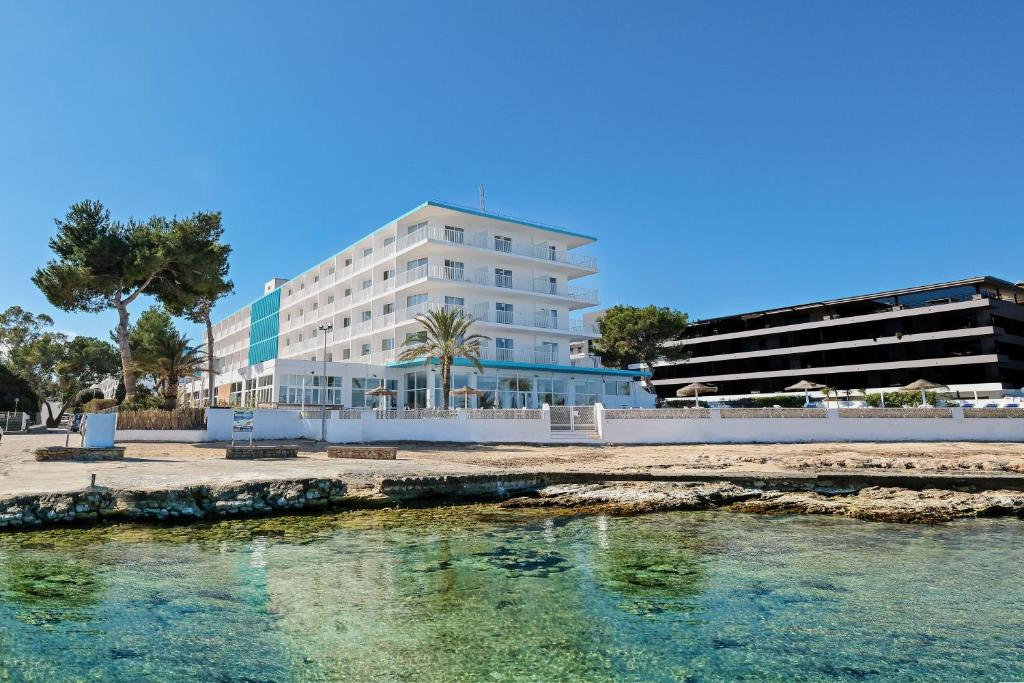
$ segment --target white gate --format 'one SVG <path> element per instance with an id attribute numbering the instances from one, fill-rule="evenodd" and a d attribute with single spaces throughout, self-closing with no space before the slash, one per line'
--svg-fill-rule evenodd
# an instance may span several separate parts
<path id="1" fill-rule="evenodd" d="M 594 406 L 552 406 L 550 409 L 551 431 L 593 431 L 595 427 Z"/>

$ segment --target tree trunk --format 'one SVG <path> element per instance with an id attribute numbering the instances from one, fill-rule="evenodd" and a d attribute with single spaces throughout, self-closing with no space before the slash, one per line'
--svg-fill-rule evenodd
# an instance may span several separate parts
<path id="1" fill-rule="evenodd" d="M 450 366 L 442 361 L 441 366 L 442 398 L 442 406 L 445 411 L 449 410 L 450 398 L 449 394 L 450 390 Z"/>
<path id="2" fill-rule="evenodd" d="M 118 314 L 117 339 L 122 362 L 123 381 L 126 393 L 125 401 L 130 402 L 134 401 L 134 397 L 136 385 L 136 377 L 132 361 L 132 355 L 128 339 L 129 316 L 126 303 L 118 302 L 114 304 Z"/>
<path id="3" fill-rule="evenodd" d="M 41 388 L 37 390 L 41 400 L 40 411 L 40 416 L 42 420 L 42 410 L 44 406 L 48 415 L 44 422 L 47 427 L 54 427 L 58 425 L 54 423 L 54 419 L 51 406 L 45 397 L 45 393 Z"/>
<path id="4" fill-rule="evenodd" d="M 207 350 L 207 367 L 209 386 L 209 406 L 213 408 L 216 404 L 215 378 L 214 361 L 214 342 L 211 317 L 211 309 L 207 307 L 204 311 L 204 320 L 206 328 Z"/>
<path id="5" fill-rule="evenodd" d="M 173 380 L 170 378 L 166 378 L 164 384 L 164 396 L 163 409 L 169 411 L 176 409 L 177 395 L 177 380 Z"/>

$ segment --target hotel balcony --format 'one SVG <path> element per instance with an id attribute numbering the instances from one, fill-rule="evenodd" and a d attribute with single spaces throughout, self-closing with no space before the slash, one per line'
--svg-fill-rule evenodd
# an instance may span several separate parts
<path id="1" fill-rule="evenodd" d="M 563 264 L 585 271 L 594 272 L 598 269 L 596 258 L 587 255 L 577 254 L 546 244 L 525 244 L 504 240 L 491 231 L 482 231 L 475 233 L 468 233 L 460 228 L 448 226 L 427 225 L 397 239 L 396 248 L 400 252 L 427 241 L 460 247 L 464 247 L 496 252 L 538 260 Z"/>

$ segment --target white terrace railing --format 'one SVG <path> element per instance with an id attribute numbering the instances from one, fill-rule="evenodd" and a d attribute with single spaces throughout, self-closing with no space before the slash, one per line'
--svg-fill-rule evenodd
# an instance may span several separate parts
<path id="1" fill-rule="evenodd" d="M 496 234 L 485 231 L 470 234 L 458 228 L 450 226 L 426 225 L 398 238 L 395 244 L 399 252 L 427 240 L 468 247 L 517 255 L 542 260 L 556 262 L 592 270 L 597 270 L 597 262 L 594 257 L 565 251 L 544 243 L 538 244 L 525 244 L 515 241 L 495 240 Z"/>
<path id="2" fill-rule="evenodd" d="M 463 306 L 432 301 L 428 301 L 398 310 L 395 319 L 399 323 L 414 319 L 418 315 L 424 314 L 432 310 L 461 310 L 479 322 L 523 326 L 544 329 L 567 331 L 580 334 L 593 335 L 598 334 L 596 326 L 583 322 L 579 319 L 561 317 L 555 318 L 537 313 L 499 311 L 493 310 L 493 304 L 485 303 L 474 306 L 472 312 Z"/>

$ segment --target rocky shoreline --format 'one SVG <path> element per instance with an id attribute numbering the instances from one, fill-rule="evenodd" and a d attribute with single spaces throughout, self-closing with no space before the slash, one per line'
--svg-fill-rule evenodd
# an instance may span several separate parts
<path id="1" fill-rule="evenodd" d="M 500 505 L 507 508 L 541 507 L 566 508 L 618 514 L 631 514 L 675 510 L 704 510 L 715 509 L 764 514 L 831 514 L 872 521 L 915 523 L 935 523 L 970 517 L 1016 516 L 1024 518 L 1024 492 L 1011 490 L 990 490 L 971 492 L 942 489 L 913 490 L 904 488 L 871 486 L 857 489 L 818 487 L 807 490 L 786 490 L 744 486 L 729 482 L 615 482 L 547 486 L 523 496 L 503 501 Z"/>
<path id="2" fill-rule="evenodd" d="M 372 486 L 356 486 L 340 478 L 313 478 L 205 484 L 166 489 L 119 489 L 90 486 L 79 491 L 0 497 L 0 531 L 56 525 L 126 522 L 159 523 L 185 523 L 224 518 L 286 514 L 363 507 L 445 506 L 467 501 L 493 501 L 505 508 L 553 508 L 619 514 L 634 514 L 673 510 L 723 510 L 767 514 L 832 514 L 873 521 L 932 523 L 967 517 L 1002 516 L 1024 517 L 1024 482 L 1015 477 L 981 481 L 966 477 L 953 478 L 833 477 L 725 477 L 715 480 L 674 480 L 651 478 L 609 481 L 587 473 L 537 473 L 514 475 L 462 475 L 385 479 Z"/>

